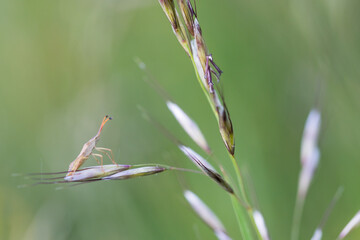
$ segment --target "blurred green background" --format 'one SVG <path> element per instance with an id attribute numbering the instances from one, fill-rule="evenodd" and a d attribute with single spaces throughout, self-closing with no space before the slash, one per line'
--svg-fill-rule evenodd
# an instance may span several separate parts
<path id="1" fill-rule="evenodd" d="M 2 0 L 0 4 L 0 149 L 1 156 L 0 193 L 0 239 L 52 240 L 75 239 L 215 239 L 211 231 L 194 215 L 183 197 L 178 177 L 184 177 L 189 188 L 199 195 L 222 220 L 234 240 L 241 238 L 228 196 L 222 189 L 205 177 L 189 173 L 178 175 L 168 172 L 154 176 L 118 182 L 100 182 L 57 191 L 53 185 L 20 188 L 16 186 L 32 182 L 20 177 L 11 177 L 12 173 L 63 171 L 76 156 L 85 142 L 95 134 L 103 116 L 108 113 L 114 118 L 104 129 L 101 142 L 97 145 L 113 149 L 116 161 L 124 164 L 147 163 L 163 163 L 180 167 L 193 168 L 189 160 L 148 122 L 142 118 L 136 106 L 140 104 L 159 119 L 181 139 L 200 152 L 177 124 L 158 95 L 143 80 L 143 74 L 133 61 L 135 56 L 140 57 L 165 89 L 171 94 L 178 104 L 198 122 L 219 161 L 230 171 L 231 165 L 220 137 L 215 120 L 196 80 L 191 63 L 178 43 L 162 10 L 156 0 L 60 0 Z M 289 239 L 299 170 L 299 150 L 303 127 L 310 109 L 318 102 L 323 116 L 323 122 L 320 140 L 321 162 L 308 195 L 302 222 L 301 239 L 309 239 L 337 188 L 344 185 L 345 191 L 324 229 L 324 239 L 334 239 L 345 225 L 360 207 L 359 175 L 360 163 L 360 67 L 360 0 L 276 0 L 234 1 L 198 0 L 197 5 L 199 18 L 207 44 L 216 62 L 224 72 L 222 80 L 236 135 L 236 155 L 241 165 L 250 175 L 259 200 L 259 204 L 273 239 Z M 356 230 L 348 239 L 360 239 L 360 230 Z M 88 160 L 87 165 L 97 164 L 94 160 Z"/>

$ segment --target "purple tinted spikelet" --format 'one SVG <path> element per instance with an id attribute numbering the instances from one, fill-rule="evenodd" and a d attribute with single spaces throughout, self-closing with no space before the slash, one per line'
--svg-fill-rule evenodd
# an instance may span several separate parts
<path id="1" fill-rule="evenodd" d="M 231 155 L 234 155 L 235 149 L 235 143 L 233 127 L 229 112 L 225 103 L 222 95 L 221 97 L 222 99 L 220 99 L 218 94 L 215 91 L 213 95 L 212 93 L 213 100 L 217 114 L 218 114 L 219 128 L 220 133 L 222 137 L 224 143 L 228 151 Z"/>
<path id="2" fill-rule="evenodd" d="M 299 180 L 299 186 L 298 193 L 300 197 L 305 198 L 310 184 L 312 180 L 314 174 L 319 162 L 320 156 L 320 152 L 318 148 L 318 137 L 320 129 L 321 121 L 321 115 L 319 111 L 313 108 L 309 114 L 305 124 L 301 145 L 301 161 L 302 167 Z"/>
<path id="3" fill-rule="evenodd" d="M 234 194 L 234 191 L 230 184 L 226 182 L 222 176 L 215 170 L 211 164 L 206 161 L 206 160 L 193 150 L 190 148 L 182 145 L 178 145 L 179 148 L 193 163 L 209 177 L 213 180 L 225 190 L 231 194 Z"/>
<path id="4" fill-rule="evenodd" d="M 197 51 L 197 55 L 199 59 L 203 69 L 203 72 L 206 68 L 206 60 L 208 55 L 208 51 L 204 40 L 202 35 L 202 31 L 199 23 L 196 17 L 194 20 L 194 36 L 196 41 Z"/>
<path id="5" fill-rule="evenodd" d="M 179 21 L 176 15 L 174 1 L 172 0 L 159 0 L 159 2 L 162 8 L 171 24 L 173 28 L 174 29 L 180 28 L 179 27 Z"/>
<path id="6" fill-rule="evenodd" d="M 156 174 L 164 171 L 168 169 L 161 166 L 146 166 L 144 167 L 134 168 L 130 169 L 114 174 L 110 176 L 104 177 L 101 179 L 106 180 L 121 180 L 133 178 L 142 176 L 146 176 Z"/>
<path id="7" fill-rule="evenodd" d="M 174 1 L 172 0 L 159 0 L 159 2 L 161 6 L 172 26 L 173 31 L 177 38 L 179 42 L 182 46 L 188 55 L 190 56 L 190 50 L 188 42 L 186 35 L 185 29 L 182 23 L 180 22 L 178 14 L 175 8 Z"/>
<path id="8" fill-rule="evenodd" d="M 74 182 L 79 181 L 84 181 L 92 179 L 100 178 L 112 175 L 126 170 L 130 168 L 132 166 L 130 165 L 105 165 L 101 166 L 95 166 L 82 169 L 78 170 L 79 171 L 74 172 L 74 174 L 70 176 L 65 176 L 64 180 L 69 182 L 74 181 Z"/>
<path id="9" fill-rule="evenodd" d="M 181 13 L 188 31 L 189 33 L 193 38 L 194 35 L 194 13 L 191 4 L 192 3 L 188 0 L 178 0 L 178 4 L 180 8 Z"/>

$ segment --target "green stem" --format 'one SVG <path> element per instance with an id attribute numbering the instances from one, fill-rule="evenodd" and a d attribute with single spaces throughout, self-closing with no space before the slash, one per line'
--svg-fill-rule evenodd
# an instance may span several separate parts
<path id="1" fill-rule="evenodd" d="M 251 229 L 252 228 L 249 222 L 249 219 L 247 215 L 246 209 L 242 206 L 240 205 L 238 199 L 237 200 L 236 196 L 232 195 L 231 198 L 232 203 L 235 213 L 236 217 L 240 230 L 242 237 L 242 239 L 247 240 L 255 239 L 254 238 Z"/>
<path id="2" fill-rule="evenodd" d="M 301 196 L 298 194 L 295 205 L 295 208 L 293 220 L 291 234 L 291 240 L 297 240 L 299 237 L 300 228 L 302 215 L 305 198 Z"/>
<path id="3" fill-rule="evenodd" d="M 240 190 L 240 196 L 247 205 L 249 205 L 249 202 L 247 198 L 244 185 L 242 176 L 239 165 L 238 164 L 234 156 L 229 153 L 229 156 L 232 162 L 233 166 L 235 170 L 236 176 L 237 176 L 238 186 Z"/>
<path id="4" fill-rule="evenodd" d="M 229 153 L 230 159 L 232 160 L 233 166 L 235 170 L 237 177 L 239 187 L 240 191 L 240 196 L 244 202 L 248 207 L 246 208 L 248 217 L 250 218 L 251 223 L 252 227 L 255 231 L 258 239 L 262 239 L 262 237 L 256 225 L 253 215 L 254 210 L 253 209 L 250 205 L 246 194 L 242 176 L 239 165 L 238 164 L 234 156 Z"/>
<path id="5" fill-rule="evenodd" d="M 251 229 L 253 228 L 257 235 L 258 239 L 262 240 L 262 238 L 258 230 L 253 217 L 253 210 L 250 205 L 246 194 L 244 185 L 240 169 L 236 160 L 234 156 L 229 153 L 231 160 L 237 176 L 238 186 L 240 190 L 240 201 L 235 194 L 231 195 L 231 198 L 234 210 L 236 214 L 237 219 L 243 239 L 247 240 L 254 239 Z M 194 59 L 191 51 L 189 55 L 191 60 L 195 71 L 196 77 L 205 95 L 218 122 L 219 122 L 219 117 L 212 99 L 211 98 L 207 88 L 204 85 L 200 76 Z M 242 206 L 241 202 L 245 203 L 246 207 Z"/>

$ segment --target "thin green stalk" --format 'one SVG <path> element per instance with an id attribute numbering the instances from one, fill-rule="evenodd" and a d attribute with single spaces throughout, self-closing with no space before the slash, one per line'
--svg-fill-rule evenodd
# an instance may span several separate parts
<path id="1" fill-rule="evenodd" d="M 297 240 L 299 237 L 300 228 L 302 215 L 305 199 L 301 195 L 300 197 L 298 193 L 298 196 L 296 200 L 295 207 L 294 215 L 293 220 L 291 234 L 291 240 Z"/>
<path id="2" fill-rule="evenodd" d="M 243 239 L 247 240 L 254 239 L 254 238 L 251 232 L 251 228 L 254 229 L 258 237 L 258 239 L 262 239 L 257 227 L 253 218 L 253 210 L 249 204 L 249 202 L 247 198 L 243 181 L 239 166 L 234 156 L 229 153 L 230 158 L 233 164 L 236 174 L 238 182 L 238 186 L 240 190 L 240 199 L 249 207 L 245 208 L 243 207 L 235 195 L 231 195 L 231 198 L 233 206 L 240 229 Z M 190 52 L 190 58 L 192 62 L 196 75 L 196 77 L 206 97 L 218 122 L 218 115 L 211 98 L 201 79 L 193 57 Z"/>
<path id="3" fill-rule="evenodd" d="M 240 205 L 238 200 L 235 195 L 231 195 L 231 199 L 232 203 L 235 213 L 240 230 L 242 237 L 245 240 L 249 240 L 254 239 L 251 229 L 252 228 L 249 222 L 249 220 L 247 212 L 245 208 L 241 205 Z"/>
<path id="4" fill-rule="evenodd" d="M 240 189 L 240 196 L 243 200 L 245 203 L 249 205 L 249 202 L 247 198 L 243 181 L 242 175 L 240 171 L 240 168 L 234 156 L 229 153 L 229 156 L 231 160 L 237 177 L 239 189 Z"/>
<path id="5" fill-rule="evenodd" d="M 251 226 L 249 220 L 248 214 L 247 213 L 247 209 L 251 209 L 251 208 L 247 203 L 245 207 L 242 205 L 244 204 L 242 200 L 238 198 L 236 194 L 231 194 L 230 196 L 233 207 L 235 214 L 239 227 L 242 238 L 242 239 L 246 240 L 250 240 L 254 239 L 253 234 L 251 230 Z M 224 172 L 223 172 L 226 181 L 230 182 L 229 176 Z"/>
<path id="6" fill-rule="evenodd" d="M 250 219 L 252 226 L 252 227 L 255 231 L 258 238 L 259 239 L 261 240 L 263 238 L 258 230 L 258 229 L 254 220 L 253 213 L 254 212 L 253 209 L 249 203 L 245 190 L 245 189 L 241 172 L 240 173 L 240 168 L 234 156 L 229 153 L 229 155 L 232 161 L 237 177 L 239 187 L 240 191 L 240 195 L 242 199 L 248 207 L 246 208 L 248 216 Z"/>

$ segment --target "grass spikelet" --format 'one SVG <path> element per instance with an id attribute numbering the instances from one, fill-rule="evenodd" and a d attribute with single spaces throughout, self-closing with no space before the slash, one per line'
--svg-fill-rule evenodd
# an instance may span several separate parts
<path id="1" fill-rule="evenodd" d="M 176 144 L 183 153 L 197 166 L 200 170 L 217 183 L 224 189 L 228 192 L 232 194 L 234 194 L 234 190 L 233 189 L 227 181 L 225 181 L 223 177 L 218 173 L 217 172 L 212 165 L 192 149 L 186 146 L 179 140 L 169 132 L 166 128 L 153 118 L 151 117 L 149 113 L 139 106 L 139 108 L 142 112 L 145 118 L 151 122 L 168 138 L 175 144 Z"/>
<path id="2" fill-rule="evenodd" d="M 194 36 L 194 12 L 192 8 L 191 4 L 189 0 L 178 0 L 178 4 L 180 8 L 181 13 L 188 31 L 191 36 Z"/>
<path id="3" fill-rule="evenodd" d="M 206 160 L 193 150 L 190 148 L 183 145 L 179 145 L 179 149 L 200 169 L 208 176 L 217 183 L 224 189 L 231 194 L 235 194 L 233 189 L 227 181 L 225 181 L 223 177 L 213 168 L 211 164 L 206 161 Z"/>
<path id="4" fill-rule="evenodd" d="M 320 240 L 322 239 L 322 235 L 323 235 L 322 229 L 317 228 L 314 233 L 311 239 L 312 240 Z"/>
<path id="5" fill-rule="evenodd" d="M 74 174 L 70 176 L 65 176 L 64 180 L 69 181 L 77 181 L 88 180 L 96 178 L 100 178 L 112 175 L 128 169 L 132 166 L 129 165 L 105 165 L 101 166 L 95 166 L 86 168 L 79 171 L 74 172 Z"/>
<path id="6" fill-rule="evenodd" d="M 360 226 L 360 211 L 358 211 L 355 215 L 344 228 L 339 235 L 337 239 L 341 240 L 342 239 L 343 239 L 353 230 L 357 227 Z"/>
<path id="7" fill-rule="evenodd" d="M 298 197 L 302 199 L 305 199 L 311 182 L 314 174 L 319 162 L 320 155 L 320 151 L 316 148 L 311 156 L 311 157 L 308 158 L 306 162 L 303 166 L 301 170 L 299 181 L 298 192 Z"/>
<path id="8" fill-rule="evenodd" d="M 190 50 L 188 42 L 186 35 L 185 29 L 179 19 L 179 17 L 175 7 L 174 1 L 172 0 L 159 0 L 159 2 L 163 10 L 171 24 L 173 31 L 177 38 L 179 42 L 182 46 L 188 55 L 190 56 Z"/>
<path id="9" fill-rule="evenodd" d="M 319 164 L 320 152 L 317 145 L 319 130 L 320 132 L 320 125 L 321 121 L 320 112 L 314 109 L 310 111 L 310 112 L 305 124 L 301 146 L 301 154 L 300 158 L 302 166 L 299 178 L 297 195 L 294 214 L 293 223 L 291 234 L 291 240 L 297 240 L 298 238 L 301 222 L 301 218 L 304 204 L 307 194 L 310 185 L 313 178 L 313 176 L 318 165 Z"/>
<path id="10" fill-rule="evenodd" d="M 229 112 L 225 103 L 223 96 L 221 92 L 220 98 L 216 92 L 213 95 L 216 111 L 218 115 L 218 120 L 219 130 L 222 137 L 224 143 L 229 153 L 233 156 L 235 152 L 235 143 L 233 127 Z"/>
<path id="11" fill-rule="evenodd" d="M 112 176 L 103 177 L 102 180 L 121 180 L 133 178 L 142 176 L 146 176 L 155 174 L 168 170 L 167 168 L 160 166 L 146 166 L 144 167 L 134 168 L 130 169 L 111 175 Z"/>
<path id="12" fill-rule="evenodd" d="M 235 148 L 234 139 L 233 128 L 229 113 L 222 95 L 220 100 L 216 90 L 213 85 L 212 78 L 212 73 L 219 79 L 222 72 L 220 68 L 215 63 L 205 43 L 202 32 L 201 27 L 197 18 L 197 14 L 195 14 L 190 1 L 179 1 L 178 2 L 183 17 L 183 19 L 187 26 L 189 35 L 190 35 L 189 46 L 187 46 L 191 52 L 190 56 L 199 82 L 207 98 L 218 121 L 219 129 L 223 140 L 229 153 L 233 156 Z M 168 11 L 177 11 L 175 10 L 169 10 L 174 8 L 174 6 L 168 4 L 165 11 L 164 7 L 163 8 L 166 15 Z M 159 1 L 160 4 L 165 1 Z M 165 6 L 163 3 L 162 6 Z"/>
<path id="13" fill-rule="evenodd" d="M 193 27 L 194 25 L 194 35 L 197 48 L 197 56 L 199 59 L 203 70 L 205 73 L 206 64 L 207 60 L 208 52 L 204 39 L 202 35 L 202 31 L 199 23 L 197 17 L 196 19 L 195 17 Z"/>
<path id="14" fill-rule="evenodd" d="M 114 165 L 92 166 L 82 169 L 77 170 L 72 176 L 65 176 L 63 175 L 69 172 L 40 173 L 39 174 L 23 175 L 26 176 L 39 176 L 39 178 L 30 178 L 33 180 L 41 180 L 33 184 L 22 185 L 19 187 L 26 187 L 43 184 L 74 184 L 72 186 L 79 185 L 77 184 L 87 183 L 105 180 L 121 180 L 138 177 L 156 174 L 167 170 L 171 170 L 196 173 L 202 174 L 202 172 L 190 169 L 179 168 L 165 165 L 161 164 L 139 164 L 137 165 Z M 62 174 L 62 176 L 50 178 L 43 178 L 42 175 L 56 175 L 58 174 Z"/>
<path id="15" fill-rule="evenodd" d="M 256 209 L 253 213 L 253 217 L 258 230 L 261 235 L 262 239 L 265 240 L 270 240 L 270 238 L 268 232 L 263 215 L 257 210 Z"/>
<path id="16" fill-rule="evenodd" d="M 194 38 L 190 43 L 191 45 L 191 49 L 193 53 L 193 60 L 195 67 L 195 69 L 200 79 L 200 84 L 201 82 L 202 87 L 206 89 L 206 94 L 207 94 L 209 90 L 207 84 L 205 77 L 205 75 L 199 56 L 199 54 L 197 46 L 196 41 Z"/>
<path id="17" fill-rule="evenodd" d="M 313 152 L 316 151 L 318 138 L 320 129 L 321 120 L 321 116 L 319 111 L 315 109 L 313 109 L 309 114 L 305 124 L 302 140 L 301 145 L 301 163 L 304 165 L 307 160 L 307 159 L 312 158 Z"/>
<path id="18" fill-rule="evenodd" d="M 184 191 L 184 195 L 186 199 L 197 214 L 214 232 L 218 239 L 231 239 L 228 235 L 222 223 L 209 207 L 195 194 L 192 192 L 188 190 Z"/>
<path id="19" fill-rule="evenodd" d="M 170 101 L 166 102 L 168 108 L 182 127 L 185 131 L 196 144 L 209 154 L 211 154 L 211 151 L 209 146 L 205 138 L 197 124 L 176 104 Z"/>

